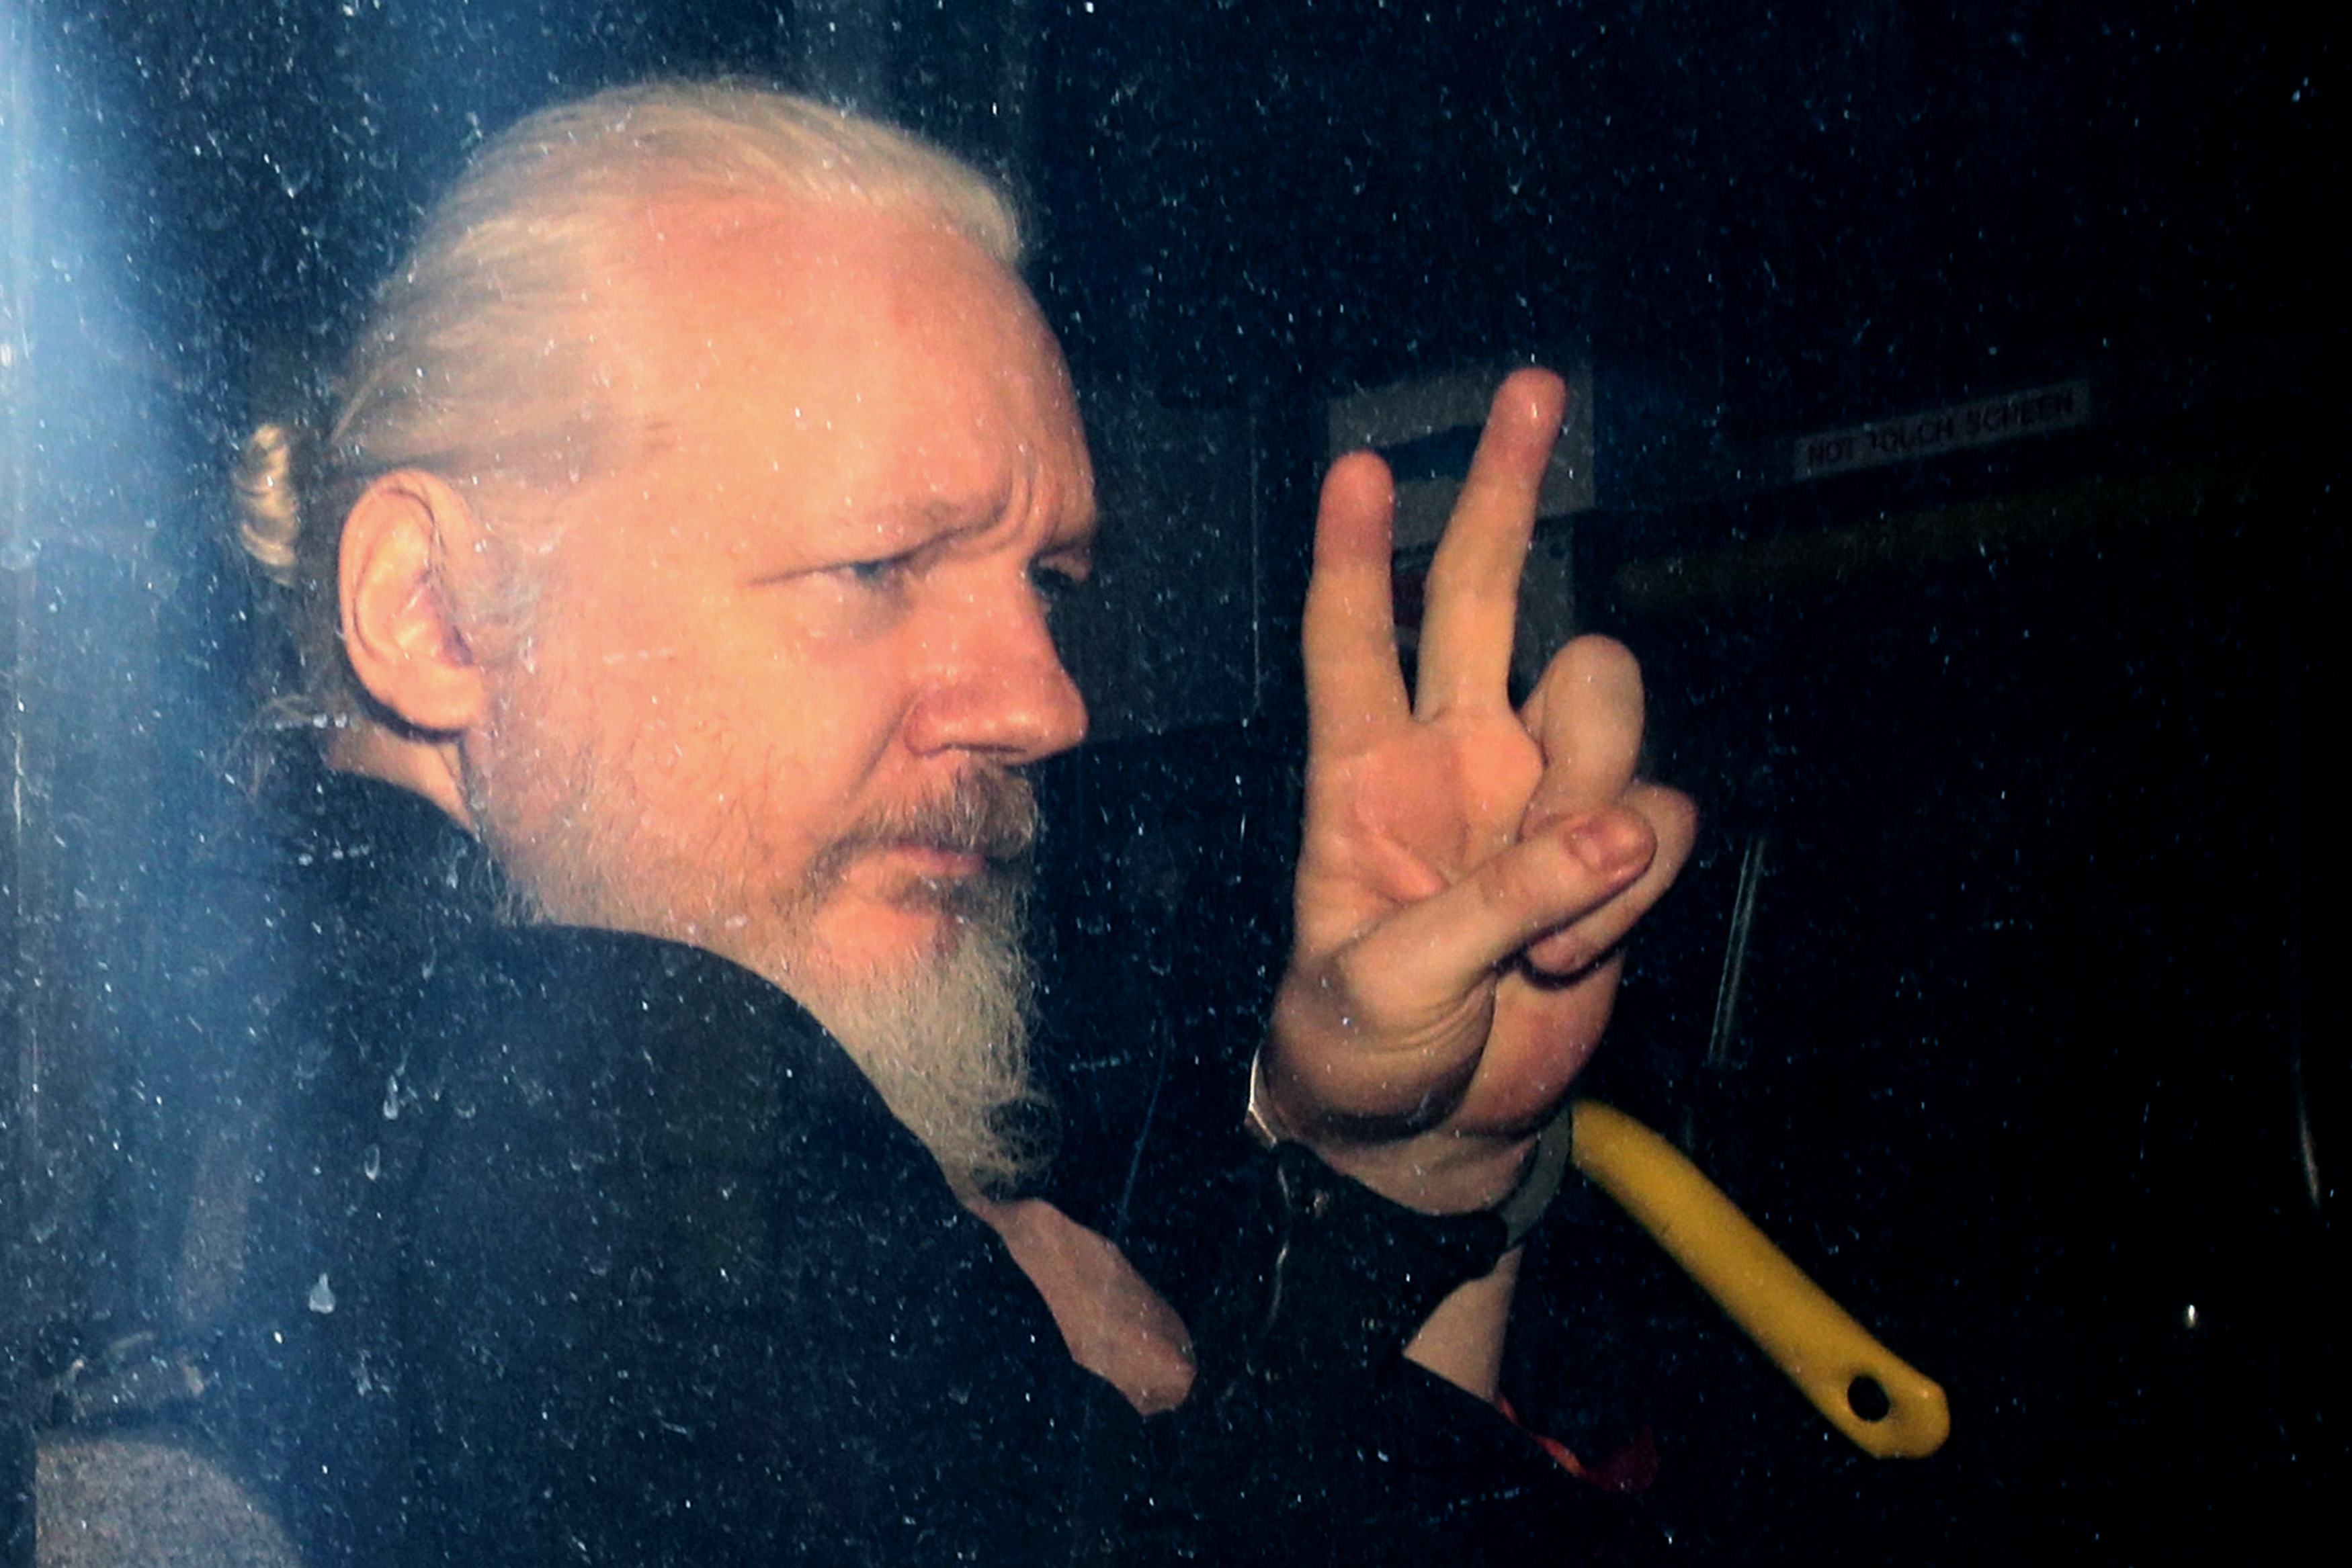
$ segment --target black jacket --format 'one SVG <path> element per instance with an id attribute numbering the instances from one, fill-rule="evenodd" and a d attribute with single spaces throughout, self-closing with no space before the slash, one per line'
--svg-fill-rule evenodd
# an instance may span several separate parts
<path id="1" fill-rule="evenodd" d="M 253 1210 L 245 1305 L 217 1352 L 214 1419 L 314 1562 L 399 1563 L 1459 1563 L 1624 1557 L 1642 1542 L 1608 1501 L 1572 1484 L 1512 1427 L 1396 1354 L 1414 1316 L 1450 1280 L 1415 1280 L 1400 1309 L 1393 1254 L 1365 1248 L 1366 1312 L 1340 1312 L 1352 1331 L 1286 1345 L 1258 1343 L 1266 1267 L 1297 1218 L 1263 1155 L 1265 1203 L 1233 1233 L 1202 1239 L 1226 1260 L 1223 1309 L 1195 1319 L 1203 1377 L 1182 1410 L 1147 1421 L 1069 1358 L 1042 1299 L 835 1043 L 782 991 L 712 954 L 642 937 L 568 928 L 499 928 L 477 852 L 421 800 L 340 780 L 330 786 L 376 858 L 373 888 L 333 887 L 346 953 L 278 1021 L 293 1059 Z M 1294 1152 L 1291 1183 L 1339 1180 Z"/>

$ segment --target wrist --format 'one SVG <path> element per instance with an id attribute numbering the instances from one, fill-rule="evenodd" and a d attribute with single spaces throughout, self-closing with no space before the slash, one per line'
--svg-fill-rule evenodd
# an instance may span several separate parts
<path id="1" fill-rule="evenodd" d="M 1456 1215 L 1495 1208 L 1510 1196 L 1527 1172 L 1535 1140 L 1531 1134 L 1506 1140 L 1476 1137 L 1433 1130 L 1395 1140 L 1369 1141 L 1339 1137 L 1298 1139 L 1338 1171 L 1391 1201 L 1432 1215 Z"/>
<path id="2" fill-rule="evenodd" d="M 1515 1241 L 1531 1228 L 1561 1184 L 1569 1165 L 1569 1124 L 1565 1107 L 1547 1126 L 1511 1136 L 1485 1136 L 1440 1128 L 1398 1137 L 1368 1137 L 1328 1125 L 1318 1134 L 1303 1131 L 1297 1121 L 1286 1115 L 1269 1082 L 1262 1052 L 1252 1059 L 1245 1114 L 1247 1129 L 1265 1146 L 1294 1142 L 1308 1148 L 1331 1167 L 1391 1201 L 1437 1216 L 1500 1209 Z"/>

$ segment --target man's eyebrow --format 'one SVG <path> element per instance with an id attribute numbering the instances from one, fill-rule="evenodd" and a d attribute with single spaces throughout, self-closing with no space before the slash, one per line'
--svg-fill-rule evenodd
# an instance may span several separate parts
<path id="1" fill-rule="evenodd" d="M 1001 487 L 985 494 L 892 499 L 855 514 L 878 529 L 921 536 L 923 539 L 984 530 L 1003 518 L 1009 498 L 1008 489 Z"/>

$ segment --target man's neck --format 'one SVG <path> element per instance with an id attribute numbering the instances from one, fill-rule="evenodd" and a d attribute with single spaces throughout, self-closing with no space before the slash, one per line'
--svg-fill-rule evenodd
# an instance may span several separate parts
<path id="1" fill-rule="evenodd" d="M 327 766 L 333 770 L 373 779 L 404 789 L 432 802 L 468 833 L 479 833 L 459 783 L 460 767 L 455 741 L 436 741 L 397 734 L 374 719 L 362 718 L 337 729 L 325 750 Z"/>

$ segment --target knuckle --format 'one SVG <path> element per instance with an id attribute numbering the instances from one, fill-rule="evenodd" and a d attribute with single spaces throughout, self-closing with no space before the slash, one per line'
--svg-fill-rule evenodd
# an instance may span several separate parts
<path id="1" fill-rule="evenodd" d="M 1487 862 L 1474 877 L 1474 886 L 1483 908 L 1496 920 L 1517 924 L 1543 901 L 1546 879 L 1540 877 L 1528 854 L 1507 852 Z"/>

